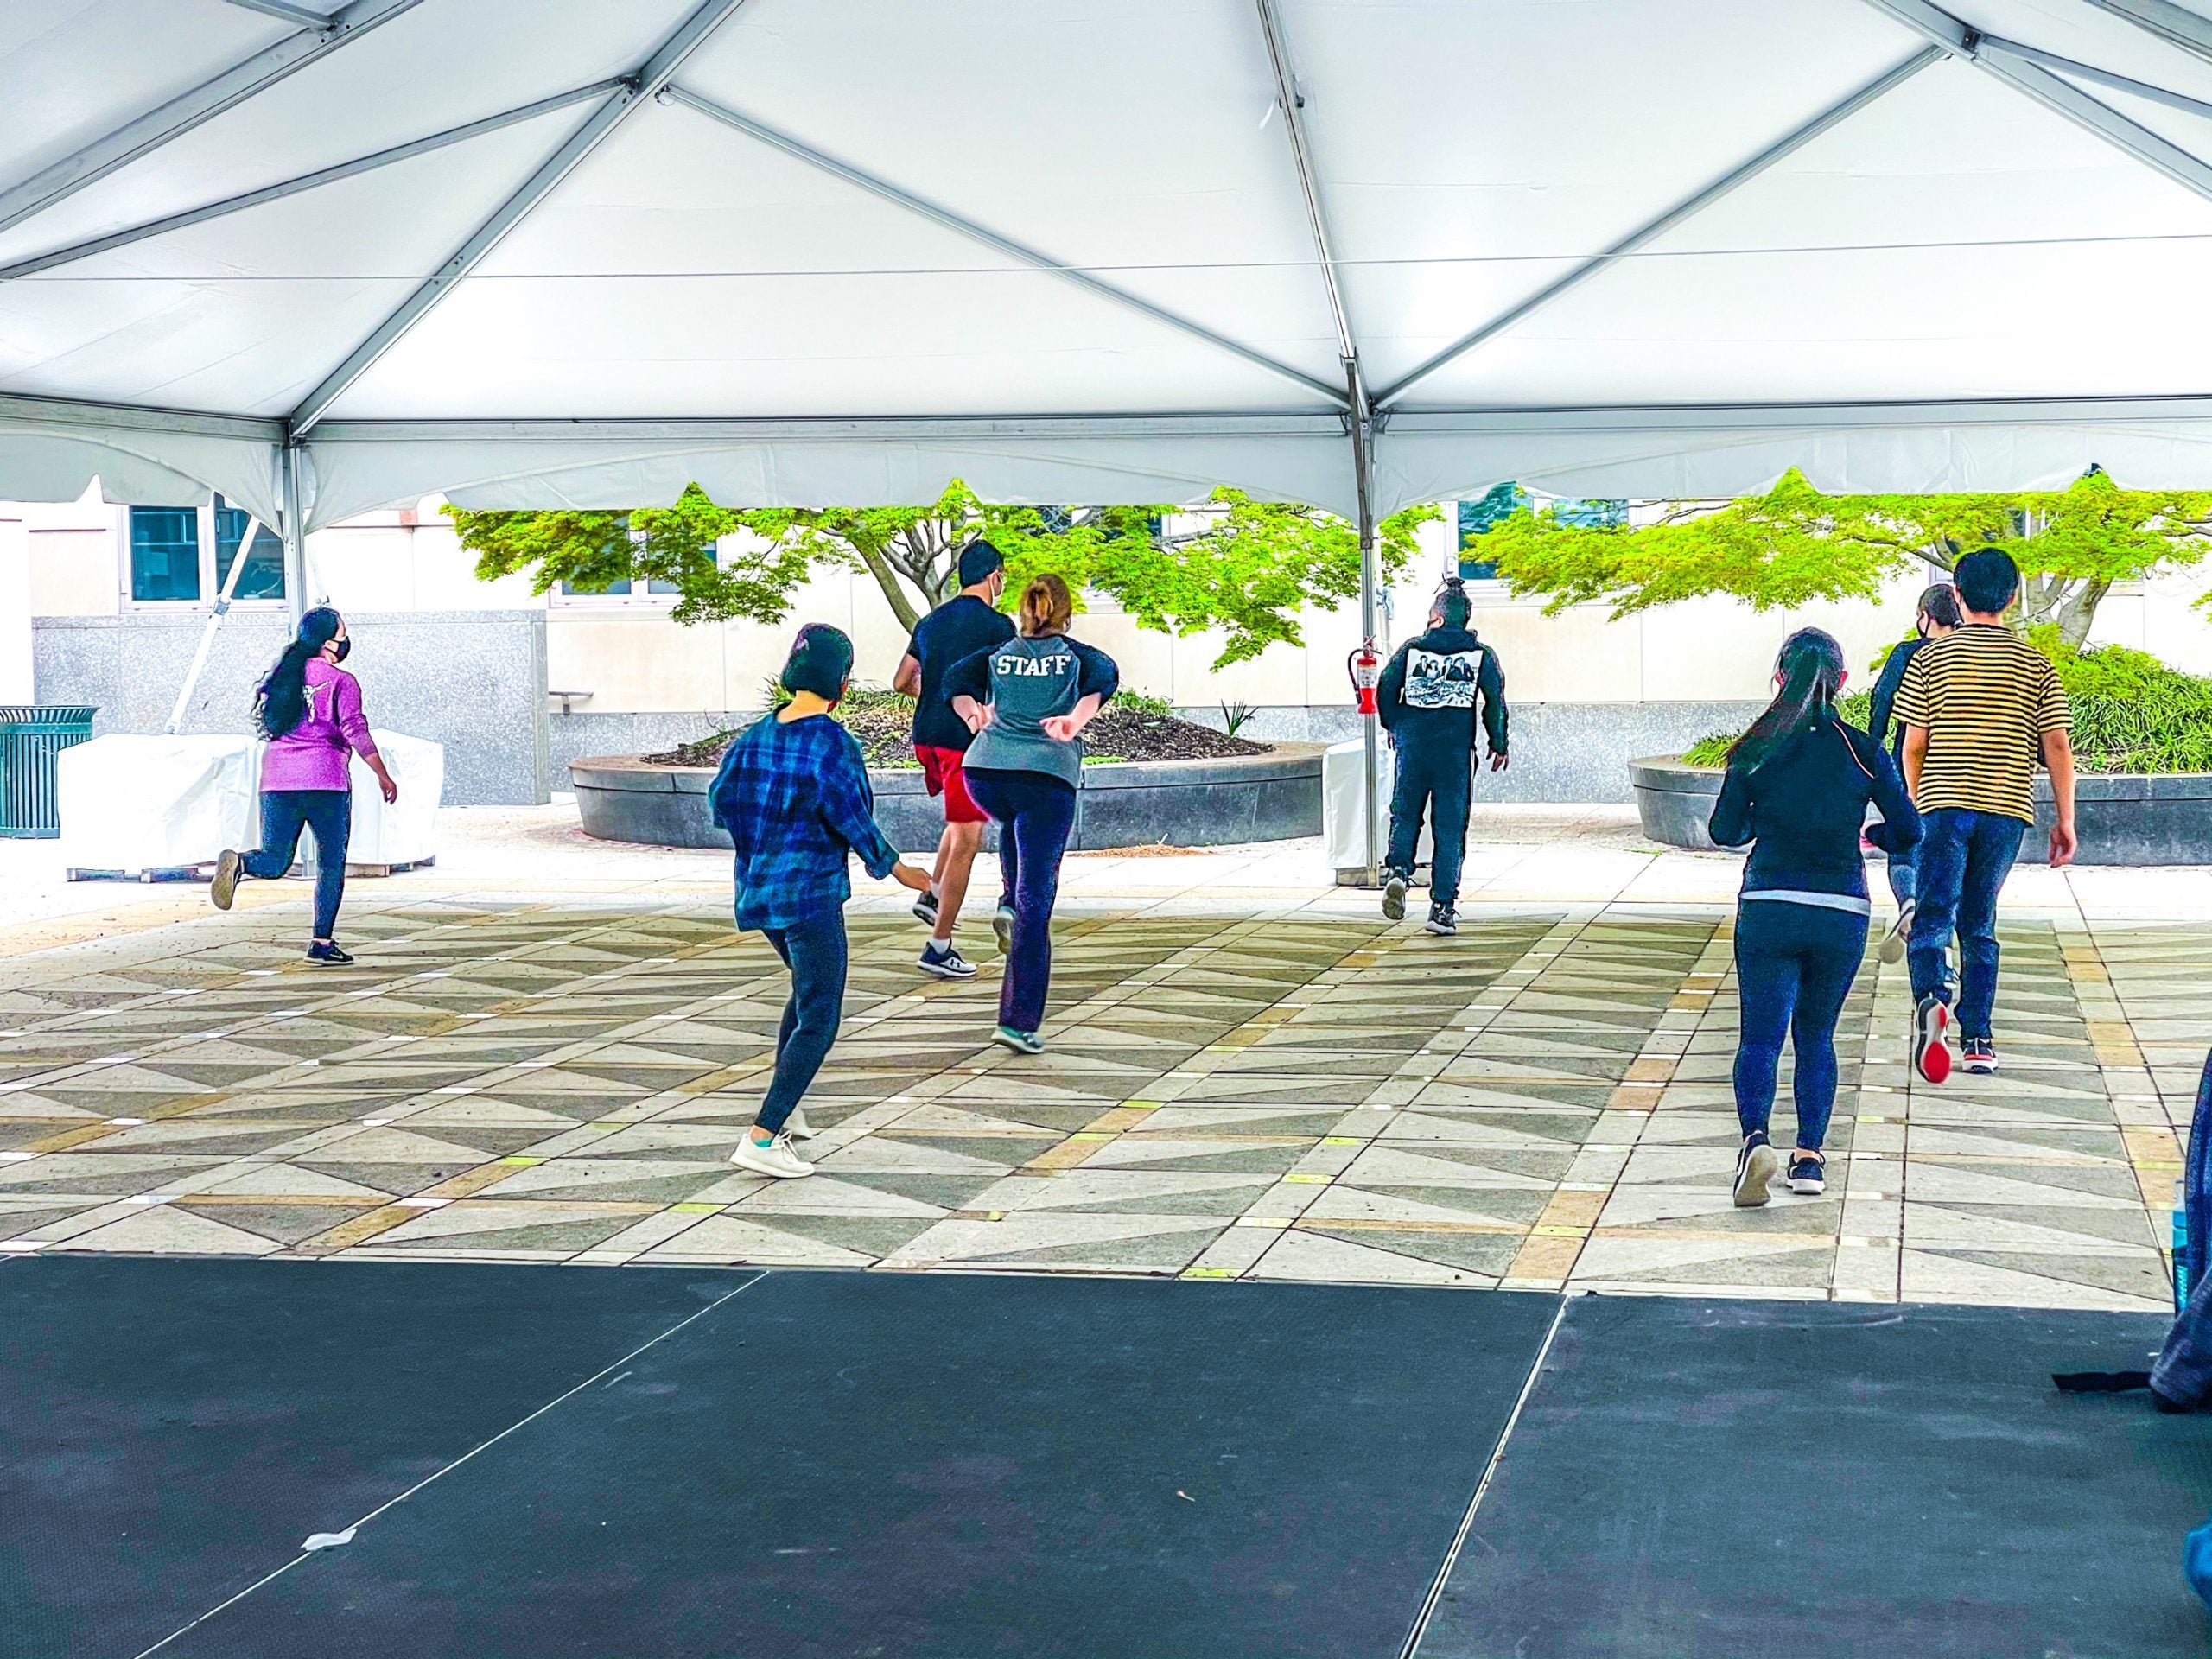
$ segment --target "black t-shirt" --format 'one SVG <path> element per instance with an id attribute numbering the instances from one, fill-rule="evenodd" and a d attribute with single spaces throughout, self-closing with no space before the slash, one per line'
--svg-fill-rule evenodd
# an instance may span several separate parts
<path id="1" fill-rule="evenodd" d="M 1014 622 L 979 598 L 963 593 L 937 607 L 918 623 L 906 651 L 919 664 L 920 685 L 912 732 L 913 744 L 964 752 L 974 738 L 964 722 L 951 710 L 944 683 L 948 671 L 965 658 L 996 646 L 1016 635 Z"/>

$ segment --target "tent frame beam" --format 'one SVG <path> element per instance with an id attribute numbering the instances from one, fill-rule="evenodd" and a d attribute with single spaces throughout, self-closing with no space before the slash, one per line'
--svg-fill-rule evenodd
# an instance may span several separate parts
<path id="1" fill-rule="evenodd" d="M 2168 0 L 2082 0 L 2086 4 L 2132 24 L 2198 58 L 2212 62 L 2212 21 Z"/>
<path id="2" fill-rule="evenodd" d="M 1727 172 L 1422 362 L 1379 393 L 1376 401 L 1385 410 L 1393 410 L 1415 385 L 1522 321 L 1711 206 L 1944 57 L 1948 48 L 1932 44 L 1894 66 Z"/>
<path id="3" fill-rule="evenodd" d="M 612 78 L 251 191 L 164 216 L 0 266 L 0 282 L 21 278 L 371 172 L 604 96 L 627 84 Z"/>
<path id="4" fill-rule="evenodd" d="M 333 22 L 330 15 L 289 0 L 227 0 L 227 3 L 281 19 L 320 32 L 327 30 Z"/>
<path id="5" fill-rule="evenodd" d="M 1088 271 L 1012 238 L 809 144 L 793 136 L 673 83 L 662 93 L 662 101 L 684 107 L 1012 259 L 1064 280 L 1292 382 L 1340 407 L 1344 404 L 1344 393 L 1332 385 L 1211 328 L 1104 281 Z"/>
<path id="6" fill-rule="evenodd" d="M 2212 103 L 2002 37 L 1986 36 L 1980 41 L 1980 50 L 2084 79 L 2199 117 L 2212 118 Z"/>
<path id="7" fill-rule="evenodd" d="M 279 420 L 183 410 L 152 406 L 122 404 L 19 393 L 0 393 L 0 421 L 40 422 L 58 427 L 181 434 L 278 443 L 283 436 L 283 423 Z"/>
<path id="8" fill-rule="evenodd" d="M 2005 51 L 2004 42 L 1993 41 L 1928 0 L 1864 0 L 1866 3 L 1920 34 L 1947 52 L 1967 60 L 2005 84 L 2200 196 L 2212 200 L 2212 164 L 2136 122 L 2040 64 Z"/>
<path id="9" fill-rule="evenodd" d="M 115 129 L 0 194 L 0 232 L 10 229 L 110 174 L 144 156 L 422 3 L 422 0 L 358 0 L 327 18 L 321 28 L 302 28 L 154 109 Z"/>
<path id="10" fill-rule="evenodd" d="M 442 264 L 307 395 L 290 416 L 289 425 L 295 442 L 313 428 L 336 400 L 446 297 L 561 181 L 664 88 L 685 61 L 746 0 L 703 0 L 654 50 L 618 91 L 562 143 Z"/>
<path id="11" fill-rule="evenodd" d="M 881 416 L 618 417 L 596 419 L 330 420 L 317 427 L 315 443 L 450 441 L 466 438 L 546 443 L 844 442 L 906 438 L 962 440 L 1237 436 L 1344 439 L 1345 423 L 1339 412 L 1279 411 L 1155 411 L 1104 416 L 1020 414 Z M 1861 429 L 1877 427 L 2029 425 L 2100 426 L 2176 421 L 2212 421 L 2212 393 L 2145 396 L 1739 404 L 1425 407 L 1397 411 L 1387 429 L 1409 435 L 1440 431 L 1798 429 Z M 0 392 L 0 422 L 39 423 L 60 429 L 173 433 L 283 445 L 287 435 L 282 420 Z"/>

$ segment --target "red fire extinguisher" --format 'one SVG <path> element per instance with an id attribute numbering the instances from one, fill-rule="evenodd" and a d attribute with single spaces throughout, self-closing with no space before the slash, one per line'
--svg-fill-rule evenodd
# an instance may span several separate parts
<path id="1" fill-rule="evenodd" d="M 1376 690 L 1382 660 L 1375 641 L 1370 637 L 1349 654 L 1347 664 L 1348 672 L 1355 692 L 1357 712 L 1364 717 L 1378 714 Z"/>

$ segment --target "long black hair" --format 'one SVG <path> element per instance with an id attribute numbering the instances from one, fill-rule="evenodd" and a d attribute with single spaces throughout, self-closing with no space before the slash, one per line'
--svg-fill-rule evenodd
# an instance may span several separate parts
<path id="1" fill-rule="evenodd" d="M 280 738 L 297 728 L 306 715 L 304 675 L 308 663 L 321 654 L 324 646 L 337 634 L 342 620 L 336 610 L 323 606 L 308 611 L 302 617 L 295 639 L 287 645 L 257 690 L 254 714 L 260 731 L 270 739 Z"/>
<path id="2" fill-rule="evenodd" d="M 1798 629 L 1783 642 L 1777 659 L 1777 673 L 1782 683 L 1775 698 L 1729 750 L 1728 766 L 1751 771 L 1771 758 L 1810 717 L 1831 716 L 1846 669 L 1843 650 L 1833 636 L 1816 627 Z"/>

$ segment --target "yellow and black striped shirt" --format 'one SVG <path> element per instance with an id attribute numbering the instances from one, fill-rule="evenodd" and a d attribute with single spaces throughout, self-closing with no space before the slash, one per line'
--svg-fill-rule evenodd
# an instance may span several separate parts
<path id="1" fill-rule="evenodd" d="M 2007 628 L 1995 624 L 1971 624 L 1916 651 L 1906 668 L 1894 705 L 1894 717 L 1901 725 L 1926 727 L 1929 742 L 1916 793 L 1916 804 L 1923 811 L 1945 808 L 1972 810 L 2033 822 L 2032 780 L 2044 733 L 2070 728 L 2067 697 L 2050 659 Z"/>

